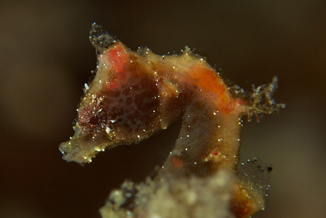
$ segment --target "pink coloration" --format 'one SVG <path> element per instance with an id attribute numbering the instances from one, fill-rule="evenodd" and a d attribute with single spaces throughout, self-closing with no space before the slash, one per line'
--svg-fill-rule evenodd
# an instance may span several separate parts
<path id="1" fill-rule="evenodd" d="M 117 81 L 117 79 L 111 79 L 108 83 L 107 85 L 106 83 L 106 89 L 108 90 L 112 90 L 117 88 L 119 84 Z"/>
<path id="2" fill-rule="evenodd" d="M 109 90 L 116 89 L 119 85 L 119 81 L 120 81 L 125 77 L 128 75 L 123 75 L 121 74 L 125 73 L 124 67 L 128 62 L 128 56 L 121 43 L 117 43 L 117 44 L 114 49 L 109 50 L 107 53 L 107 57 L 106 57 L 111 66 L 114 71 L 114 72 L 111 79 L 109 79 L 108 83 L 105 85 L 108 91 Z"/>
<path id="3" fill-rule="evenodd" d="M 113 68 L 117 73 L 123 73 L 125 64 L 129 61 L 128 58 L 128 56 L 126 52 L 120 42 L 118 42 L 115 48 L 108 51 L 107 56 L 107 57 Z"/>
<path id="4" fill-rule="evenodd" d="M 102 53 L 98 57 L 98 66 L 96 75 L 82 99 L 78 111 L 78 120 L 74 128 L 75 134 L 69 141 L 60 144 L 60 150 L 64 155 L 65 160 L 83 164 L 92 160 L 96 153 L 119 145 L 136 143 L 167 127 L 177 119 L 182 118 L 182 127 L 175 145 L 156 178 L 157 182 L 170 177 L 188 178 L 193 176 L 206 177 L 214 175 L 222 169 L 236 173 L 239 157 L 241 122 L 241 116 L 246 115 L 277 112 L 282 105 L 275 104 L 271 98 L 273 91 L 276 86 L 276 78 L 270 85 L 257 88 L 248 102 L 234 92 L 233 94 L 212 67 L 198 55 L 192 54 L 187 46 L 181 55 L 161 56 L 155 54 L 148 50 L 136 52 L 131 51 L 120 42 L 114 41 L 107 49 L 101 48 Z M 244 197 L 242 189 L 238 188 L 235 196 L 241 200 L 241 205 L 248 205 L 251 211 L 249 215 L 258 210 L 258 201 L 254 195 Z M 249 217 L 241 212 L 236 217 Z M 235 198 L 233 206 L 240 204 Z M 234 206 L 234 211 L 238 211 L 238 207 Z M 263 98 L 268 100 L 265 102 L 261 102 Z M 241 186 L 241 181 L 236 185 Z"/>

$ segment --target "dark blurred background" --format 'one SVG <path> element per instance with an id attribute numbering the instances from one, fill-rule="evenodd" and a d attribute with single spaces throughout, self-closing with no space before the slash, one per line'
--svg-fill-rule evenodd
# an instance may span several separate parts
<path id="1" fill-rule="evenodd" d="M 217 69 L 221 68 L 222 76 L 248 90 L 253 83 L 258 85 L 270 82 L 275 74 L 279 79 L 279 89 L 275 96 L 276 101 L 288 105 L 279 115 L 265 116 L 261 122 L 244 123 L 241 161 L 257 156 L 274 166 L 266 211 L 257 213 L 254 218 L 323 217 L 326 201 L 325 144 L 326 114 L 324 110 L 326 103 L 325 93 L 326 69 L 326 0 L 270 0 L 152 1 L 101 1 L 60 0 L 56 1 L 0 1 L 0 112 L 1 120 L 0 131 L 0 218 L 41 218 L 99 217 L 98 209 L 103 206 L 111 189 L 116 188 L 127 178 L 139 182 L 151 173 L 154 167 L 163 163 L 177 136 L 180 126 L 180 121 L 171 128 L 140 144 L 121 147 L 97 155 L 92 164 L 84 166 L 63 161 L 57 146 L 73 134 L 72 121 L 76 114 L 75 110 L 82 92 L 83 83 L 87 82 L 96 64 L 95 52 L 87 39 L 92 22 L 96 21 L 134 51 L 139 46 L 147 46 L 158 54 L 165 54 L 170 51 L 180 51 L 186 44 L 207 58 L 208 62 Z"/>

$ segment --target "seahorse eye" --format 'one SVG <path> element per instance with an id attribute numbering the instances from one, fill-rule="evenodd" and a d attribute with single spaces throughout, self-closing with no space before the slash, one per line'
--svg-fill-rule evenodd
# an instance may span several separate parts
<path id="1" fill-rule="evenodd" d="M 100 120 L 98 116 L 92 116 L 89 120 L 89 124 L 93 125 L 97 125 L 98 124 Z"/>

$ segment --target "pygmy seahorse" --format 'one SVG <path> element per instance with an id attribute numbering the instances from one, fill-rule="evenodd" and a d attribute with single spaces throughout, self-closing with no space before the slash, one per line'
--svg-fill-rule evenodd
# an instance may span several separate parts
<path id="1" fill-rule="evenodd" d="M 157 55 L 147 48 L 141 48 L 136 52 L 131 51 L 122 43 L 103 31 L 99 25 L 93 24 L 89 40 L 98 51 L 98 64 L 95 77 L 90 84 L 85 84 L 84 95 L 77 110 L 78 116 L 74 128 L 75 134 L 70 140 L 61 144 L 59 148 L 65 161 L 74 161 L 81 164 L 91 162 L 96 153 L 121 145 L 136 143 L 166 128 L 182 116 L 182 127 L 173 149 L 156 177 L 156 182 L 169 178 L 209 177 L 214 175 L 220 170 L 228 170 L 236 175 L 239 158 L 241 120 L 241 116 L 256 114 L 277 112 L 284 105 L 273 102 L 272 95 L 277 86 L 276 76 L 271 84 L 266 85 L 255 88 L 253 93 L 245 99 L 239 92 L 244 93 L 239 89 L 229 88 L 215 70 L 200 56 L 192 53 L 187 46 L 180 55 Z M 248 217 L 256 211 L 261 209 L 261 199 L 257 199 L 251 191 L 244 188 L 240 181 L 236 184 L 230 207 L 235 217 Z"/>

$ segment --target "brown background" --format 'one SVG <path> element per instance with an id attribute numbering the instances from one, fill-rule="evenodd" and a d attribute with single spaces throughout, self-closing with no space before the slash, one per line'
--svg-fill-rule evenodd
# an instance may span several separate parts
<path id="1" fill-rule="evenodd" d="M 324 109 L 326 105 L 325 91 L 326 67 L 326 2 L 322 0 L 271 0 L 151 1 L 61 1 L 1 1 L 0 6 L 0 138 L 0 218 L 41 217 L 53 218 L 84 217 L 99 217 L 98 208 L 103 205 L 110 191 L 128 178 L 140 182 L 151 172 L 155 165 L 161 164 L 177 136 L 180 123 L 143 143 L 117 148 L 98 155 L 92 164 L 82 167 L 74 163 L 68 163 L 62 160 L 57 146 L 73 134 L 71 123 L 76 114 L 75 110 L 82 92 L 83 83 L 88 81 L 91 69 L 95 69 L 96 59 L 94 50 L 88 41 L 88 32 L 93 21 L 103 24 L 106 29 L 134 50 L 139 46 L 147 46 L 160 55 L 171 51 L 180 51 L 186 44 L 206 57 L 209 63 L 216 68 L 222 68 L 222 76 L 245 88 L 250 88 L 251 84 L 268 83 L 275 74 L 279 77 L 279 89 L 275 97 L 278 102 L 287 104 L 287 108 L 278 115 L 265 116 L 261 123 L 245 123 L 243 130 L 242 161 L 258 155 L 266 163 L 273 163 L 274 167 L 266 211 L 258 213 L 255 218 L 324 217 L 326 190 L 325 131 L 326 123 Z"/>

